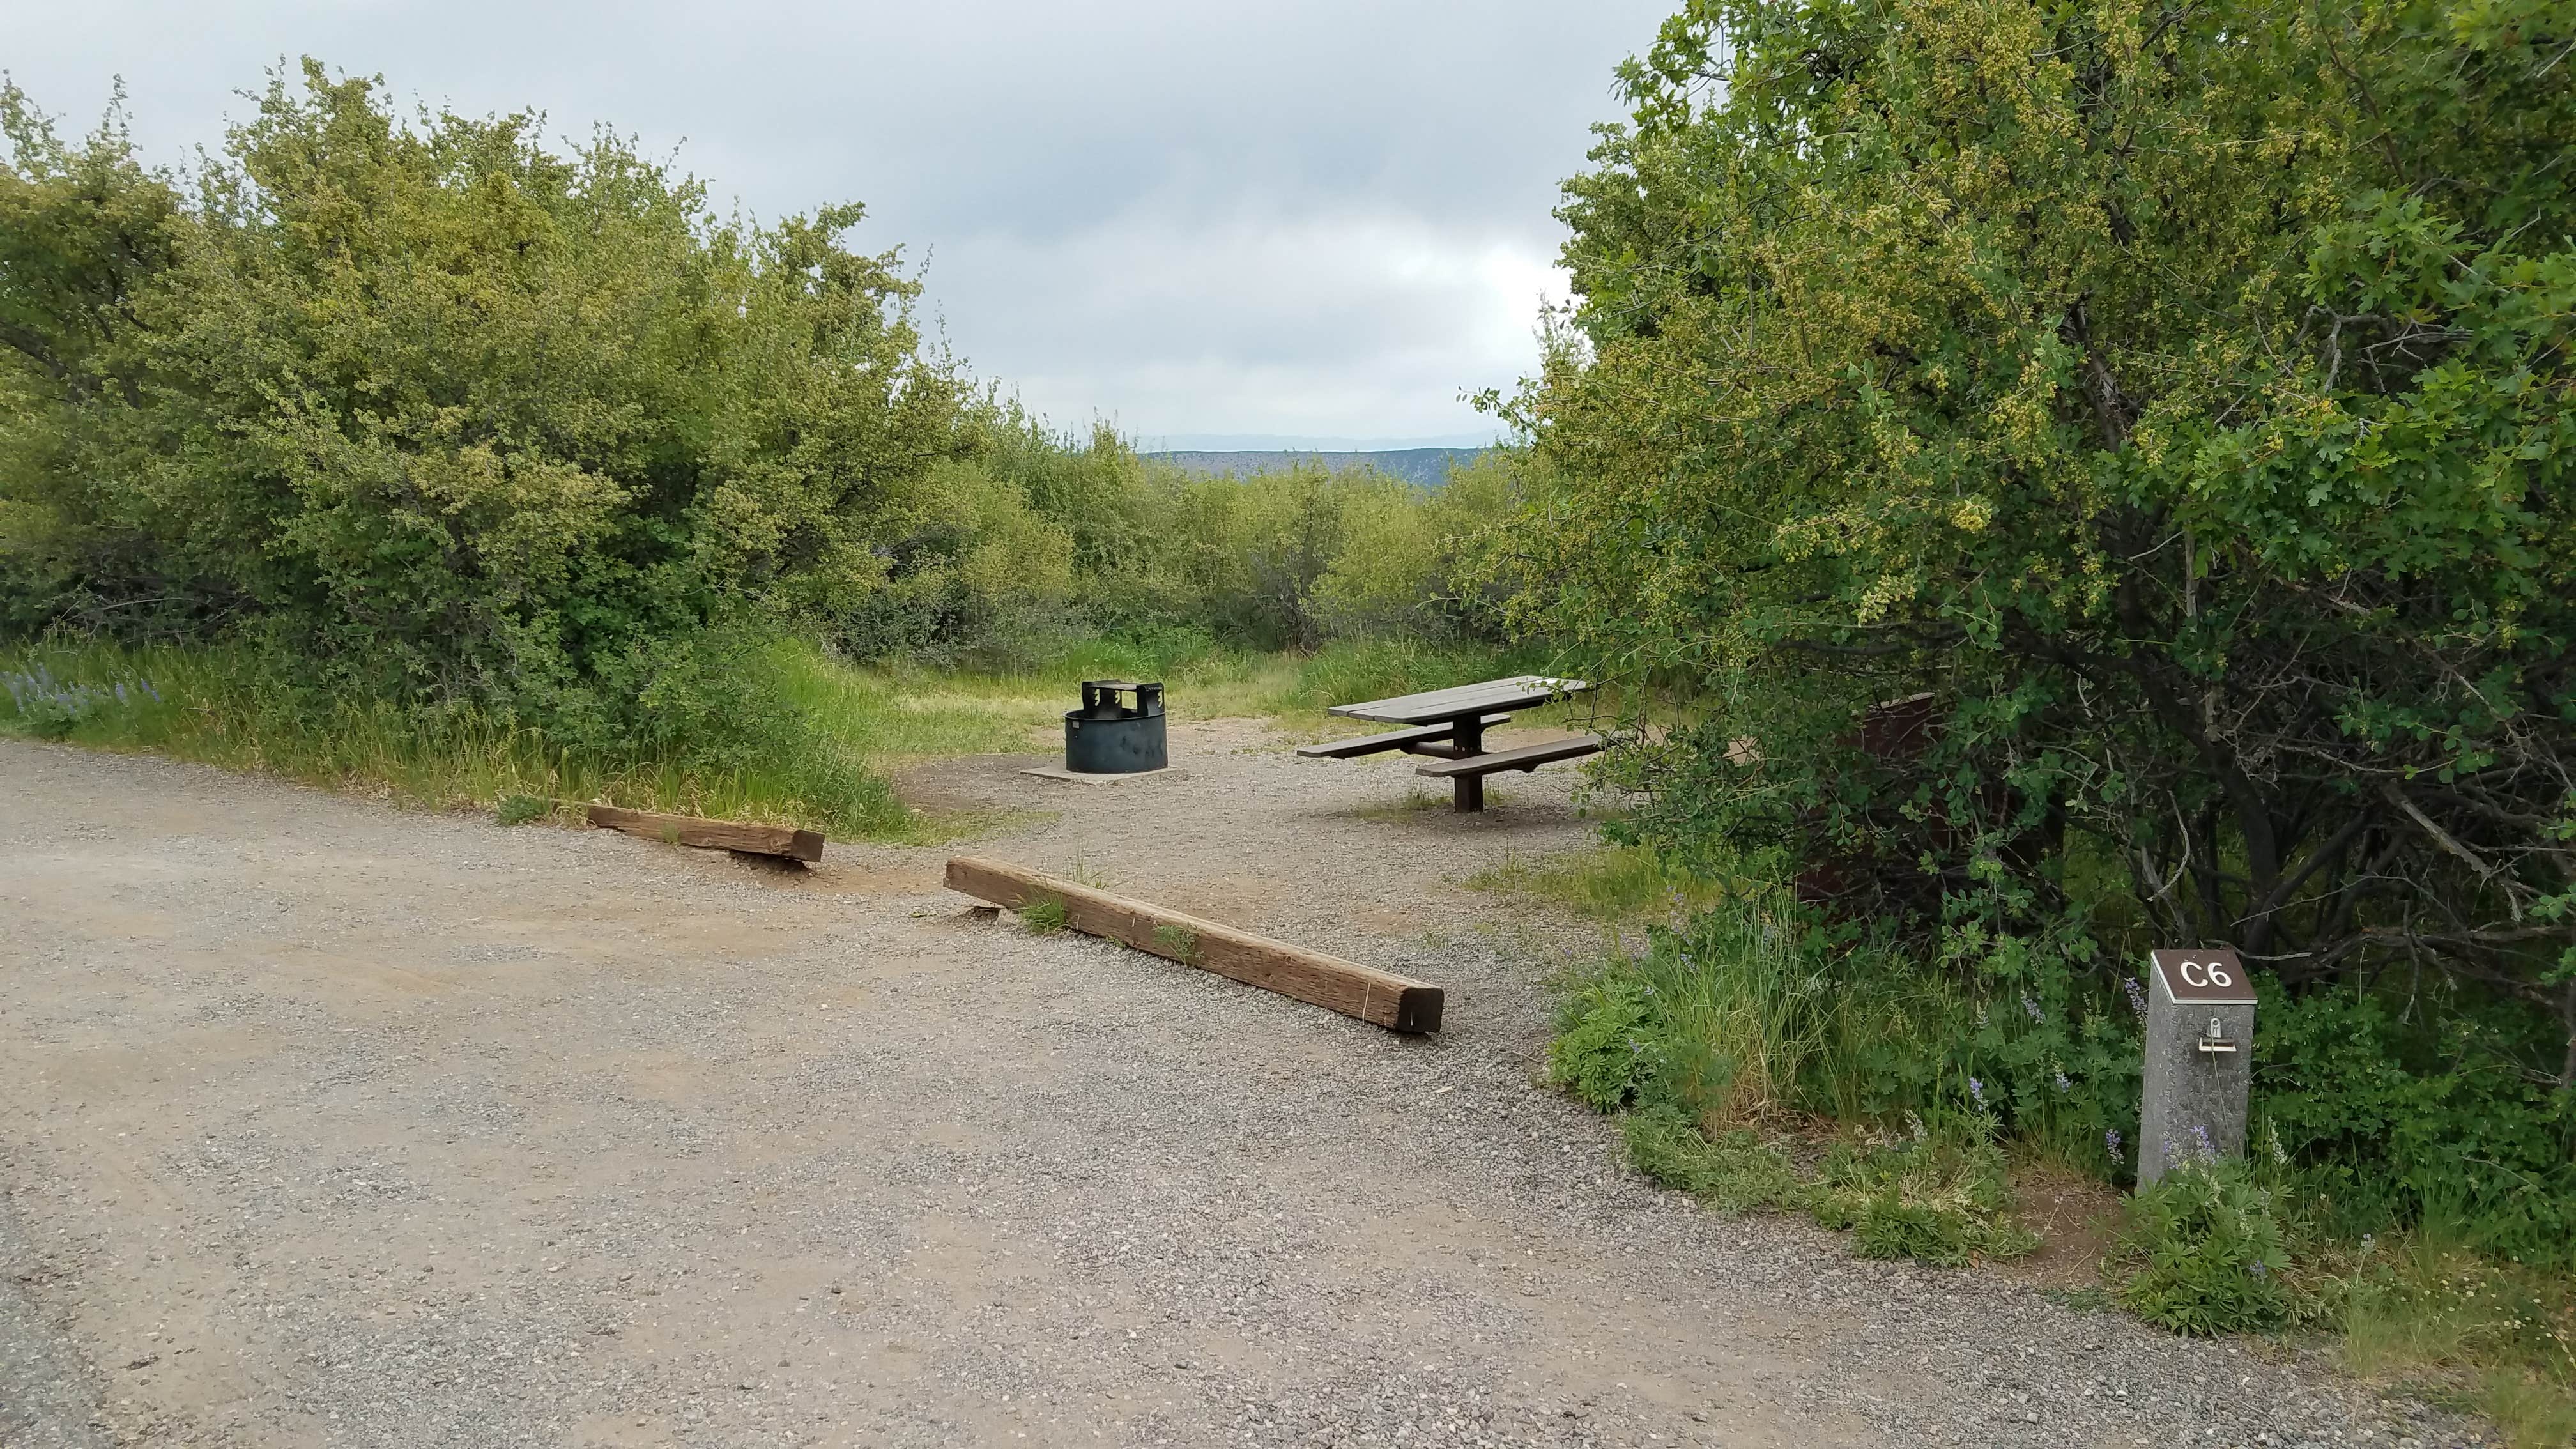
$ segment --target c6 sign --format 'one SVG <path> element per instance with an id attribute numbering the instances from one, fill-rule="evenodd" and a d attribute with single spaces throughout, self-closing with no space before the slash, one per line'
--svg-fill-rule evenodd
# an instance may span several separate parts
<path id="1" fill-rule="evenodd" d="M 2251 983 L 2234 950 L 2224 948 L 2194 950 L 2154 950 L 2151 957 L 2162 992 L 2175 1004 L 2251 1004 L 2257 1000 Z"/>

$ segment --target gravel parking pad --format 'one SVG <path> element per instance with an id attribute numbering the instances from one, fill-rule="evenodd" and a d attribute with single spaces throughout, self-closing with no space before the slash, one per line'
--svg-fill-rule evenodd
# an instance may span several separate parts
<path id="1" fill-rule="evenodd" d="M 945 850 L 832 845 L 821 868 L 797 873 L 617 835 L 415 812 L 159 760 L 0 740 L 0 1445 L 979 1445 L 983 1444 L 2446 1445 L 2476 1442 L 2465 1426 L 2236 1345 L 2187 1344 L 1988 1275 L 1854 1261 L 1834 1237 L 1795 1220 L 1719 1218 L 1621 1168 L 1615 1127 L 1532 1085 L 1550 958 L 1586 938 L 1457 884 L 1481 865 L 1584 841 L 1564 768 L 1503 781 L 1486 816 L 1408 809 L 1409 760 L 1302 761 L 1259 725 L 1176 724 L 1172 774 L 1097 789 L 1020 776 L 1033 757 L 948 760 L 905 777 L 913 799 L 1018 813 L 964 849 L 1053 870 L 1446 985 L 1448 1031 L 1412 1040 L 1102 942 L 974 920 L 937 882 Z"/>

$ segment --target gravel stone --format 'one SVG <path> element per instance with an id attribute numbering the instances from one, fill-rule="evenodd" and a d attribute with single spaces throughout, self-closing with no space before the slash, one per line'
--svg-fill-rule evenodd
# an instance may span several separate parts
<path id="1" fill-rule="evenodd" d="M 1037 758 L 974 757 L 921 767 L 902 785 L 922 805 L 1005 812 L 963 851 L 1015 859 L 1444 984 L 1446 1032 L 1413 1040 L 1099 941 L 975 919 L 938 882 L 946 850 L 836 844 L 810 873 L 598 833 L 415 811 L 159 760 L 0 740 L 0 1445 L 1875 1445 L 2465 1445 L 2476 1427 L 2332 1378 L 2268 1346 L 2182 1342 L 1990 1274 L 1861 1261 L 1806 1222 L 1718 1217 L 1627 1172 L 1613 1125 L 1534 1085 L 1554 971 L 1598 937 L 1460 884 L 1475 869 L 1586 840 L 1564 768 L 1506 780 L 1485 816 L 1396 808 L 1416 786 L 1409 760 L 1301 761 L 1262 725 L 1176 722 L 1171 774 L 1095 788 L 1017 775 Z"/>

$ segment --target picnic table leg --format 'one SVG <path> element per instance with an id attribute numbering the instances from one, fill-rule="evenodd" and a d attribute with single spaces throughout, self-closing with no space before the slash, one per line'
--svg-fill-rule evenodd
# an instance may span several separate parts
<path id="1" fill-rule="evenodd" d="M 1484 777 L 1461 775 L 1453 778 L 1453 812 L 1458 813 L 1477 813 L 1484 809 Z M 1482 737 L 1484 726 L 1481 716 L 1470 716 L 1458 721 L 1453 732 L 1459 759 L 1485 753 Z"/>

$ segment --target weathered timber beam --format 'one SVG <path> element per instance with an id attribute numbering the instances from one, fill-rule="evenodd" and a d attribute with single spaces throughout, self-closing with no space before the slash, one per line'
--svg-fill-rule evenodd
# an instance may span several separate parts
<path id="1" fill-rule="evenodd" d="M 811 863 L 820 861 L 826 838 L 817 831 L 726 821 L 593 804 L 586 807 L 587 820 L 592 826 L 619 830 L 634 835 L 692 847 L 787 857 Z"/>
<path id="2" fill-rule="evenodd" d="M 949 888 L 1017 911 L 1047 901 L 1061 902 L 1067 926 L 1147 952 L 1401 1032 L 1430 1033 L 1440 1030 L 1444 994 L 1442 988 L 1147 903 L 1128 899 L 1015 865 L 982 858 L 962 857 L 949 860 L 944 880 Z"/>

